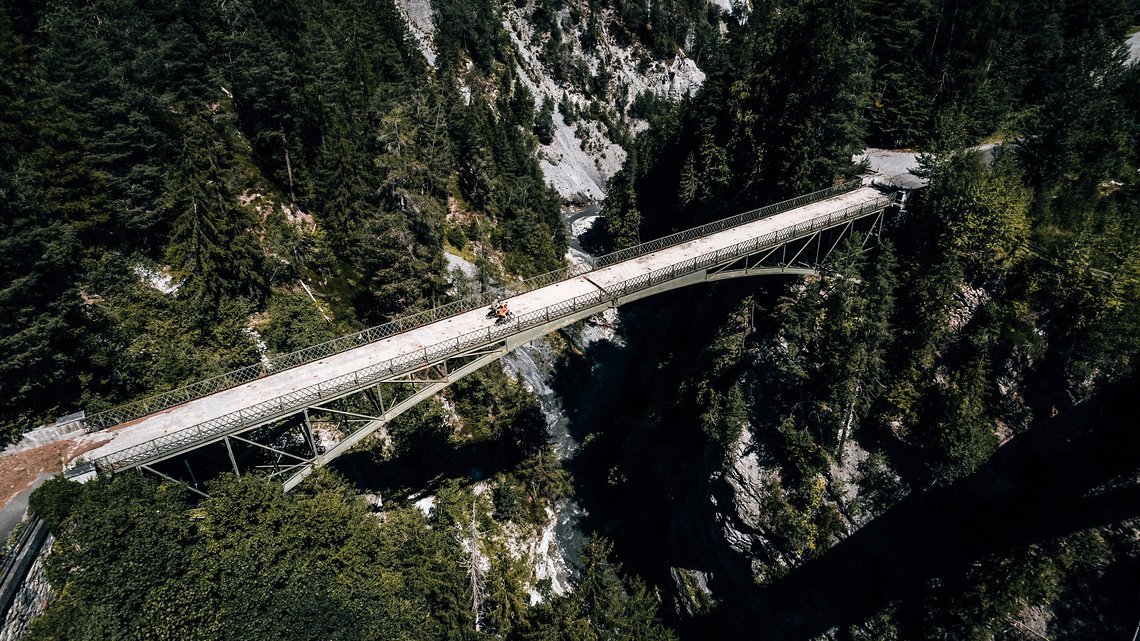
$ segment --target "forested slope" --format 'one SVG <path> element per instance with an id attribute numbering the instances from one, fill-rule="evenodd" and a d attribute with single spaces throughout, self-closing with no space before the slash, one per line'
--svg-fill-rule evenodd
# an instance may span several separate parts
<path id="1" fill-rule="evenodd" d="M 441 51 L 439 74 L 428 68 L 391 3 L 65 3 L 10 5 L 0 18 L 5 45 L 3 171 L 4 255 L 2 394 L 11 410 L 3 418 L 7 437 L 80 406 L 91 410 L 253 362 L 258 349 L 246 330 L 251 314 L 269 309 L 262 327 L 273 351 L 285 351 L 442 300 L 446 290 L 442 254 L 447 212 L 471 210 L 448 238 L 481 243 L 514 273 L 527 275 L 558 267 L 564 250 L 557 198 L 544 184 L 534 159 L 533 100 L 513 77 L 509 51 L 495 46 L 502 29 L 493 17 L 477 20 L 480 3 L 449 5 L 436 38 Z M 157 271 L 169 277 L 178 292 L 165 293 L 147 285 Z M 322 293 L 321 308 L 305 300 L 302 282 Z M 463 57 L 480 63 L 461 77 L 451 72 Z M 462 80 L 474 94 L 469 105 L 457 88 Z M 471 38 L 463 30 L 481 26 L 490 32 Z"/>
<path id="2" fill-rule="evenodd" d="M 6 3 L 0 17 L 3 45 L 0 204 L 4 212 L 1 359 L 4 440 L 78 406 L 90 410 L 172 387 L 440 302 L 481 281 L 529 276 L 561 266 L 565 249 L 558 195 L 544 184 L 535 153 L 552 119 L 524 86 L 504 28 L 502 7 L 486 1 L 439 3 L 434 7 L 436 67 L 426 65 L 393 3 L 383 1 L 346 3 Z M 355 485 L 325 475 L 294 495 L 256 476 L 211 481 L 211 499 L 196 506 L 181 489 L 127 476 L 80 486 L 55 478 L 31 501 L 62 542 L 49 571 L 59 596 L 30 633 L 38 638 L 538 638 L 580 634 L 587 617 L 609 638 L 671 638 L 656 620 L 658 601 L 639 581 L 624 578 L 603 540 L 590 544 L 571 596 L 536 582 L 528 547 L 550 518 L 550 505 L 569 489 L 530 392 L 495 368 L 456 384 L 445 402 L 422 405 L 343 462 Z M 445 280 L 443 249 L 476 263 L 476 283 Z M 432 495 L 431 517 L 411 504 L 421 492 Z M 580 66 L 581 81 L 602 92 L 608 85 Z"/>
<path id="3" fill-rule="evenodd" d="M 868 252 L 856 238 L 821 277 L 723 284 L 629 307 L 620 345 L 567 348 L 560 384 L 582 445 L 567 474 L 552 453 L 531 395 L 496 369 L 479 373 L 392 426 L 389 444 L 353 453 L 354 486 L 324 474 L 291 496 L 258 478 L 220 479 L 193 511 L 180 491 L 126 476 L 81 487 L 53 480 L 32 501 L 61 539 L 50 572 L 62 594 L 33 631 L 33 638 L 671 638 L 656 617 L 663 612 L 683 637 L 880 639 L 951 638 L 1124 638 L 1135 611 L 1137 432 L 1126 428 L 1140 350 L 1140 80 L 1118 47 L 1140 14 L 1135 2 L 789 0 L 737 6 L 730 20 L 710 2 L 524 2 L 546 68 L 557 70 L 576 98 L 537 103 L 519 75 L 503 20 L 509 8 L 477 0 L 434 3 L 436 68 L 426 66 L 393 4 L 365 2 L 7 3 L 0 34 L 10 61 L 0 73 L 0 262 L 0 388 L 7 436 L 80 405 L 91 410 L 258 359 L 254 330 L 278 353 L 445 298 L 444 244 L 472 258 L 485 279 L 537 273 L 559 265 L 565 247 L 556 194 L 544 185 L 536 156 L 554 121 L 586 116 L 627 145 L 628 160 L 608 186 L 603 244 L 621 247 L 856 175 L 850 156 L 868 145 L 920 147 L 929 181 Z M 579 99 L 615 90 L 605 68 L 574 61 L 593 36 L 642 47 L 662 57 L 684 48 L 708 75 L 702 91 L 675 107 L 646 94 L 580 110 Z M 589 513 L 588 528 L 613 540 L 591 543 L 571 595 L 552 595 L 510 547 L 571 489 Z M 408 504 L 420 493 L 436 496 L 430 517 Z M 989 158 L 968 150 L 982 141 L 1002 143 Z M 631 117 L 648 118 L 651 128 L 634 139 Z M 354 495 L 361 490 L 388 502 L 371 508 Z M 612 558 L 650 582 L 623 578 Z M 591 394 L 591 411 L 572 409 Z"/>
<path id="4" fill-rule="evenodd" d="M 651 399 L 643 409 L 616 402 L 584 420 L 601 422 L 583 465 L 610 480 L 581 481 L 579 492 L 608 507 L 595 517 L 636 569 L 670 590 L 677 611 L 698 614 L 688 633 L 714 626 L 735 637 L 763 628 L 771 638 L 807 638 L 829 631 L 837 638 L 1021 638 L 1022 634 L 1081 639 L 1127 635 L 1137 582 L 1122 577 L 1137 561 L 1136 456 L 1126 399 L 1137 390 L 1136 366 L 1140 348 L 1140 215 L 1138 74 L 1120 46 L 1138 11 L 1133 3 L 895 3 L 806 1 L 758 6 L 745 25 L 729 33 L 700 96 L 653 121 L 654 128 L 638 139 L 604 206 L 612 243 L 624 246 L 848 175 L 850 154 L 868 144 L 928 148 L 923 168 L 931 186 L 910 196 L 905 210 L 873 252 L 848 245 L 823 278 L 728 286 L 633 310 L 627 338 L 646 360 L 628 371 L 625 396 Z M 967 149 L 988 139 L 1005 142 L 987 157 Z M 660 325 L 671 327 L 668 345 L 654 340 Z M 625 499 L 607 501 L 617 486 Z"/>
<path id="5" fill-rule="evenodd" d="M 530 78 L 507 32 L 507 8 L 485 0 L 433 4 L 432 69 L 392 2 L 84 3 L 6 3 L 2 22 L 5 47 L 3 188 L 5 284 L 0 306 L 4 396 L 14 410 L 2 418 L 4 439 L 74 409 L 94 410 L 248 364 L 258 358 L 256 331 L 265 337 L 270 351 L 283 352 L 444 301 L 448 294 L 442 250 L 445 244 L 479 265 L 481 279 L 534 275 L 561 266 L 565 245 L 556 194 L 544 184 L 535 150 L 552 140 L 555 119 L 575 128 L 582 148 L 598 146 L 597 136 L 627 145 L 639 105 L 656 104 L 653 91 L 637 95 L 605 68 L 615 48 L 647 68 L 695 32 L 699 52 L 716 48 L 718 11 L 703 4 L 607 3 L 571 8 L 549 1 L 513 8 L 529 21 L 534 48 L 550 78 Z M 552 95 L 538 96 L 531 89 L 540 81 Z"/>

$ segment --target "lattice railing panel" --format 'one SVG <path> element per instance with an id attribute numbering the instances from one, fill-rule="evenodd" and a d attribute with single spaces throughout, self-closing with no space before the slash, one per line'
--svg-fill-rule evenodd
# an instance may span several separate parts
<path id="1" fill-rule="evenodd" d="M 509 323 L 492 325 L 388 360 L 242 409 L 106 456 L 93 461 L 102 470 L 113 471 L 132 467 L 163 456 L 167 452 L 197 443 L 204 445 L 226 434 L 239 432 L 300 411 L 320 401 L 365 388 L 392 377 L 417 370 L 477 347 L 487 345 L 546 323 L 573 315 L 578 311 L 611 302 L 657 285 L 779 245 L 799 237 L 877 212 L 889 206 L 893 201 L 891 197 L 882 196 L 871 202 L 852 206 L 794 226 L 782 229 L 642 275 L 625 280 L 604 291 L 595 291 L 518 316 Z"/>
<path id="2" fill-rule="evenodd" d="M 520 282 L 498 286 L 486 292 L 468 297 L 351 334 L 318 344 L 175 389 L 121 405 L 86 417 L 85 424 L 88 431 L 103 429 L 219 392 L 285 370 L 325 358 L 459 314 L 482 308 L 500 300 L 578 276 L 594 269 L 610 265 L 706 235 L 758 220 L 850 191 L 860 185 L 856 180 L 744 213 L 596 258 L 591 266 L 574 265 L 537 276 Z"/>

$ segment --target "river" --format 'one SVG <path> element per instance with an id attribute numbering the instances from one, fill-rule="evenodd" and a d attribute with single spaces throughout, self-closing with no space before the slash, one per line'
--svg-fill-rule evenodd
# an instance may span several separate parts
<path id="1" fill-rule="evenodd" d="M 559 358 L 546 339 L 538 339 L 502 357 L 503 372 L 521 381 L 535 394 L 546 421 L 550 442 L 563 464 L 569 467 L 579 448 L 579 443 L 570 428 L 570 418 L 553 384 Z M 572 584 L 579 565 L 580 556 L 588 538 L 584 531 L 583 522 L 587 515 L 586 511 L 574 497 L 559 500 L 554 507 L 553 546 L 546 559 L 540 562 L 539 578 L 548 573 L 556 593 L 564 594 Z M 599 217 L 600 204 L 591 204 L 581 209 L 568 211 L 564 216 L 570 250 L 568 259 L 579 262 L 590 256 L 580 245 L 579 236 L 589 230 Z M 617 311 L 611 310 L 600 323 L 586 321 L 579 325 L 580 331 L 568 332 L 568 337 L 576 349 L 583 350 L 596 341 L 615 341 L 613 329 Z"/>
<path id="2" fill-rule="evenodd" d="M 567 232 L 568 244 L 572 250 L 588 255 L 582 247 L 580 237 L 594 225 L 600 219 L 601 203 L 593 203 L 577 210 L 571 210 L 563 214 Z"/>
<path id="3" fill-rule="evenodd" d="M 545 339 L 538 339 L 502 357 L 503 370 L 508 374 L 520 380 L 535 394 L 546 421 L 550 441 L 559 457 L 564 463 L 573 457 L 579 445 L 567 429 L 569 422 L 561 400 L 551 386 L 556 356 Z M 586 514 L 574 497 L 559 500 L 554 507 L 553 548 L 545 551 L 546 558 L 540 560 L 539 578 L 550 578 L 556 594 L 565 594 L 572 585 L 581 552 L 586 542 L 581 523 Z"/>

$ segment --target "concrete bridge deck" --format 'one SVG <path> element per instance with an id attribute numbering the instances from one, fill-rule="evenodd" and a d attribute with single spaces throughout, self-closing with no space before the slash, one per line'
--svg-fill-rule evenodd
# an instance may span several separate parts
<path id="1" fill-rule="evenodd" d="M 188 428 L 235 413 L 270 399 L 283 397 L 337 377 L 348 375 L 404 355 L 412 355 L 451 340 L 458 342 L 465 336 L 493 325 L 484 308 L 459 314 L 353 349 L 279 372 L 121 424 L 104 432 L 111 439 L 85 455 L 87 461 L 114 460 L 126 450 L 161 440 Z M 854 208 L 883 207 L 884 195 L 874 188 L 859 188 L 758 220 L 671 246 L 536 289 L 507 299 L 510 308 L 517 317 L 586 295 L 610 290 L 636 277 L 681 264 L 694 258 L 736 246 L 746 241 L 815 221 L 828 221 L 838 212 L 850 211 Z"/>

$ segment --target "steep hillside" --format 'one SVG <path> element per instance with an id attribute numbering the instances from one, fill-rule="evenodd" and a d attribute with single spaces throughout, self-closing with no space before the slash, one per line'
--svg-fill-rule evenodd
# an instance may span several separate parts
<path id="1" fill-rule="evenodd" d="M 615 21 L 611 11 L 599 8 L 597 16 L 573 16 L 568 8 L 558 12 L 549 20 L 563 26 L 546 31 L 531 10 L 513 8 L 508 12 L 505 26 L 519 55 L 520 75 L 534 94 L 539 112 L 545 104 L 554 105 L 552 140 L 540 148 L 540 165 L 547 180 L 567 201 L 602 200 L 607 180 L 622 166 L 626 156 L 624 148 L 647 123 L 633 109 L 635 102 L 676 101 L 694 94 L 704 80 L 704 74 L 680 47 L 672 59 L 654 60 L 646 49 L 636 42 L 622 46 L 616 43 L 607 26 Z M 600 25 L 588 50 L 583 44 L 587 37 L 586 24 L 592 20 Z M 549 52 L 551 39 L 557 43 L 555 55 Z"/>
<path id="2" fill-rule="evenodd" d="M 726 36 L 731 57 L 705 67 L 708 77 L 699 95 L 662 119 L 629 149 L 630 159 L 612 181 L 604 209 L 611 244 L 623 246 L 850 175 L 852 152 L 907 127 L 935 153 L 918 160 L 919 187 L 877 250 L 846 247 L 820 278 L 727 285 L 629 309 L 624 337 L 637 357 L 592 353 L 620 371 L 604 387 L 617 400 L 579 419 L 590 435 L 576 474 L 582 504 L 632 567 L 663 590 L 684 636 L 749 636 L 759 629 L 775 639 L 1086 638 L 1096 626 L 1127 636 L 1137 581 L 1126 577 L 1137 561 L 1136 432 L 1126 427 L 1140 349 L 1140 294 L 1136 244 L 1138 189 L 1137 67 L 1124 65 L 1122 42 L 1132 6 L 1108 1 L 1094 8 L 1105 20 L 1092 25 L 1080 11 L 1055 6 L 1018 22 L 1023 7 L 802 2 L 760 9 Z M 916 61 L 937 67 L 945 83 L 909 88 L 903 97 L 925 103 L 910 110 L 887 96 Z M 982 145 L 995 130 L 1020 141 L 1009 145 Z M 929 46 L 898 49 L 900 31 Z M 570 376 L 568 395 L 586 383 Z"/>
<path id="3" fill-rule="evenodd" d="M 548 183 L 567 201 L 602 200 L 607 180 L 621 167 L 633 135 L 646 127 L 644 107 L 658 100 L 674 102 L 693 95 L 704 80 L 704 75 L 678 42 L 664 59 L 627 33 L 614 8 L 603 4 L 563 5 L 542 1 L 503 6 L 502 27 L 510 39 L 511 54 L 503 59 L 515 65 L 515 72 L 534 98 L 540 144 L 539 161 Z M 428 62 L 434 64 L 436 57 L 435 22 L 439 14 L 426 2 L 408 0 L 397 3 Z M 715 13 L 709 19 L 714 26 L 729 18 Z"/>
<path id="4" fill-rule="evenodd" d="M 1139 445 L 1131 417 L 1140 358 L 1140 70 L 1119 45 L 1140 15 L 1134 2 L 793 0 L 753 3 L 694 0 L 452 0 L 151 3 L 63 0 L 7 4 L 0 13 L 0 268 L 0 432 L 4 439 L 79 407 L 94 410 L 196 380 L 507 280 L 562 267 L 568 250 L 562 206 L 601 199 L 605 223 L 585 244 L 618 248 L 846 179 L 862 171 L 851 159 L 868 147 L 917 146 L 916 191 L 878 239 L 852 238 L 817 275 L 715 284 L 633 304 L 582 341 L 555 334 L 542 356 L 550 371 L 487 367 L 409 412 L 289 495 L 256 473 L 207 481 L 208 499 L 142 475 L 45 484 L 30 503 L 58 537 L 47 571 L 57 595 L 29 638 L 424 639 L 918 639 L 1125 638 L 1134 621 L 1140 551 Z M 558 534 L 558 510 L 573 503 L 579 566 L 540 560 Z M 526 385 L 562 400 L 561 442 L 551 444 L 549 405 Z"/>
<path id="5" fill-rule="evenodd" d="M 545 188 L 535 156 L 531 99 L 519 94 L 515 107 L 497 108 L 496 98 L 510 99 L 511 78 L 480 67 L 466 80 L 477 99 L 465 99 L 428 67 L 393 5 L 356 3 L 334 7 L 300 2 L 261 11 L 240 2 L 163 10 L 125 4 L 64 4 L 6 11 L 1 26 L 14 63 L 5 79 L 4 209 L 12 216 L 3 233 L 10 285 L 4 289 L 3 392 L 12 410 L 3 418 L 6 438 L 77 408 L 92 410 L 248 364 L 259 357 L 258 333 L 268 338 L 265 348 L 278 353 L 439 302 L 445 294 L 443 246 L 472 244 L 514 274 L 533 274 L 560 266 L 565 249 L 556 193 Z M 473 59 L 462 34 L 443 29 L 435 40 L 450 50 L 448 61 Z M 455 208 L 467 212 L 465 227 L 444 219 Z"/>

